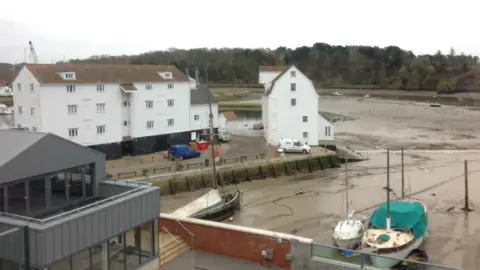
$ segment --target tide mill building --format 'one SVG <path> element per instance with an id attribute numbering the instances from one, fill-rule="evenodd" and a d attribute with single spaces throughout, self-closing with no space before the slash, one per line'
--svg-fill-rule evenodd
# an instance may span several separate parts
<path id="1" fill-rule="evenodd" d="M 202 87 L 192 81 L 175 67 L 168 65 L 121 65 L 65 64 L 26 64 L 13 81 L 13 91 L 16 128 L 27 128 L 32 131 L 49 132 L 106 154 L 107 159 L 119 158 L 125 155 L 141 155 L 166 150 L 169 145 L 195 140 L 208 129 L 209 122 L 208 95 L 211 95 L 214 127 L 217 127 L 218 102 L 206 87 Z"/>
<path id="2" fill-rule="evenodd" d="M 266 141 L 270 144 L 274 145 L 278 144 L 282 138 L 294 139 L 311 145 L 330 144 L 334 141 L 334 129 L 333 124 L 328 121 L 319 114 L 319 98 L 312 81 L 295 66 L 259 66 L 259 83 L 264 85 L 265 89 L 264 95 L 262 98 L 262 122 L 264 126 L 264 133 Z"/>

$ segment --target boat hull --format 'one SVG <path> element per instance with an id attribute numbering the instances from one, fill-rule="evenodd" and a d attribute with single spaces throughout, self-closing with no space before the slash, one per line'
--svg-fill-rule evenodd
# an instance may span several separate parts
<path id="1" fill-rule="evenodd" d="M 334 238 L 333 236 L 332 238 L 333 244 L 342 249 L 354 250 L 358 249 L 361 245 L 362 241 L 362 236 L 361 236 L 349 239 Z"/>
<path id="2" fill-rule="evenodd" d="M 216 221 L 221 221 L 227 218 L 233 214 L 235 210 L 240 209 L 240 202 L 241 192 L 237 191 L 238 192 L 227 194 L 223 194 L 222 197 L 223 200 L 219 203 L 205 209 L 190 216 L 191 218 L 195 218 Z"/>
<path id="3" fill-rule="evenodd" d="M 409 246 L 399 251 L 389 253 L 381 254 L 378 256 L 374 255 L 370 256 L 372 264 L 375 267 L 384 269 L 388 269 L 398 264 L 403 260 L 407 258 L 411 252 L 415 249 L 418 249 L 423 242 L 424 238 L 425 237 L 420 237 L 422 238 L 417 239 Z"/>
<path id="4" fill-rule="evenodd" d="M 364 232 L 364 222 L 360 220 L 348 219 L 350 220 L 343 220 L 339 221 L 333 231 L 332 238 L 334 245 L 335 245 L 343 249 L 348 249 L 353 250 L 358 248 L 362 243 L 362 239 Z"/>

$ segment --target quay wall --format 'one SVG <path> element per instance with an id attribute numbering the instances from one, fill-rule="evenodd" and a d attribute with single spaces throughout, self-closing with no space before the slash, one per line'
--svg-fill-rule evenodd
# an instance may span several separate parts
<path id="1" fill-rule="evenodd" d="M 331 152 L 322 154 L 303 155 L 292 158 L 281 158 L 254 164 L 244 164 L 238 163 L 233 166 L 221 167 L 217 169 L 217 184 L 220 186 L 235 184 L 247 181 L 260 180 L 273 177 L 274 178 L 280 177 L 286 175 L 294 175 L 298 173 L 305 173 L 332 168 L 340 167 L 340 160 L 336 154 Z M 161 195 L 168 195 L 191 191 L 211 187 L 213 183 L 211 168 L 192 172 L 177 173 L 156 178 L 154 177 L 144 179 L 141 181 L 147 181 L 156 186 L 160 187 Z"/>

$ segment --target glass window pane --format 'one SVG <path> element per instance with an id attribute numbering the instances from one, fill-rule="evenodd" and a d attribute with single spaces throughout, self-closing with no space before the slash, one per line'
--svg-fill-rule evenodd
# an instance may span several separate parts
<path id="1" fill-rule="evenodd" d="M 150 261 L 152 259 L 153 253 L 153 231 L 152 221 L 141 226 L 141 254 L 140 252 L 141 258 L 141 263 L 143 264 Z"/>
<path id="2" fill-rule="evenodd" d="M 136 228 L 136 229 L 131 230 L 126 233 L 126 250 L 125 248 L 126 258 L 127 270 L 136 269 L 137 267 L 140 263 L 140 251 L 141 241 L 140 228 Z"/>
<path id="3" fill-rule="evenodd" d="M 91 249 L 92 270 L 108 270 L 108 249 L 107 247 L 106 242 L 102 244 L 100 244 L 92 248 Z"/>
<path id="4" fill-rule="evenodd" d="M 120 235 L 109 240 L 109 262 L 110 266 L 109 270 L 124 270 L 125 268 L 125 256 L 124 247 L 125 243 L 124 239 L 124 235 Z"/>
<path id="5" fill-rule="evenodd" d="M 66 257 L 68 258 L 60 259 L 62 260 L 56 262 L 50 266 L 50 270 L 70 270 L 71 268 L 71 264 L 70 257 Z"/>
<path id="6" fill-rule="evenodd" d="M 91 269 L 90 266 L 90 249 L 88 249 L 76 254 L 72 257 L 72 270 L 87 270 Z"/>

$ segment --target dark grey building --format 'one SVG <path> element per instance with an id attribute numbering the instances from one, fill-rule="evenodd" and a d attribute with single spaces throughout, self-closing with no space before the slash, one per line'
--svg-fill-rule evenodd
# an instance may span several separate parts
<path id="1" fill-rule="evenodd" d="M 52 270 L 121 269 L 134 269 L 157 258 L 158 254 L 158 229 L 157 218 L 160 211 L 160 196 L 159 189 L 146 183 L 121 181 L 105 181 L 105 155 L 101 153 L 52 134 L 10 130 L 1 130 L 0 135 L 0 232 L 0 269 L 48 269 Z"/>

